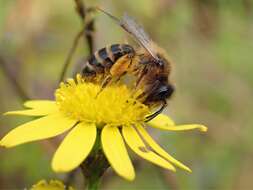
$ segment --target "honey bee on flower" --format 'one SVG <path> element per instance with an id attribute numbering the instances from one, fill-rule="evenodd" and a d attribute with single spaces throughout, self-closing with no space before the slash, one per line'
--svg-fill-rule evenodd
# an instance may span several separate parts
<path id="1" fill-rule="evenodd" d="M 59 88 L 55 92 L 55 100 L 38 100 L 28 101 L 23 105 L 28 109 L 17 111 L 10 111 L 4 115 L 18 115 L 38 117 L 39 118 L 21 125 L 11 131 L 0 140 L 0 145 L 9 148 L 28 142 L 46 139 L 56 136 L 68 131 L 68 133 L 54 154 L 52 161 L 52 167 L 55 172 L 68 172 L 78 167 L 91 153 L 97 140 L 99 143 L 99 149 L 101 149 L 114 171 L 120 176 L 128 180 L 133 180 L 135 176 L 134 168 L 128 154 L 126 147 L 127 144 L 132 151 L 142 158 L 165 169 L 176 171 L 175 166 L 190 172 L 190 168 L 186 166 L 174 158 L 158 145 L 147 132 L 146 128 L 149 127 L 169 131 L 180 131 L 185 130 L 198 129 L 204 133 L 207 129 L 205 126 L 196 124 L 184 125 L 177 125 L 166 115 L 160 114 L 151 121 L 146 122 L 146 117 L 151 112 L 150 108 L 131 95 L 131 91 L 125 84 L 117 85 L 111 85 L 104 88 L 102 93 L 97 97 L 97 93 L 101 91 L 102 87 L 101 85 L 86 82 L 79 74 L 75 79 L 70 79 L 65 83 L 61 83 Z"/>
<path id="2" fill-rule="evenodd" d="M 155 44 L 144 30 L 133 18 L 126 14 L 120 19 L 114 16 L 100 8 L 96 8 L 110 17 L 138 42 L 140 46 L 137 49 L 128 44 L 115 44 L 109 45 L 97 51 L 84 63 L 82 71 L 82 76 L 89 82 L 101 84 L 102 88 L 101 90 L 108 85 L 121 80 L 126 74 L 128 74 L 135 77 L 134 84 L 134 93 L 140 102 L 150 107 L 155 108 L 160 107 L 158 110 L 147 116 L 146 121 L 151 120 L 161 113 L 167 105 L 167 101 L 172 95 L 174 91 L 174 87 L 169 78 L 171 71 L 171 62 L 165 51 L 156 44 Z"/>

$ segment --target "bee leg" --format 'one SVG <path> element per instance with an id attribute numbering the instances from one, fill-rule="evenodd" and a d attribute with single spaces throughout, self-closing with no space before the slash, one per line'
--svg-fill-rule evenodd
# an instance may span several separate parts
<path id="1" fill-rule="evenodd" d="M 148 70 L 146 66 L 142 69 L 140 76 L 139 75 L 137 82 L 136 80 L 135 89 L 137 89 L 139 85 L 140 85 L 142 80 L 147 73 Z"/>
<path id="2" fill-rule="evenodd" d="M 145 76 L 146 72 L 147 74 L 147 69 L 148 68 L 144 67 L 141 72 L 140 76 L 138 77 L 136 82 L 135 83 L 131 93 L 131 97 L 133 97 L 137 94 L 138 94 L 139 87 L 141 84 L 141 82 Z M 137 95 L 137 98 L 143 97 L 144 93 Z"/>
<path id="3" fill-rule="evenodd" d="M 118 83 L 120 81 L 121 77 L 125 75 L 126 73 L 127 72 L 123 73 L 122 75 L 118 76 L 112 76 L 110 75 L 106 77 L 103 81 L 101 85 L 101 89 L 103 89 L 108 85 L 111 83 Z"/>
<path id="4" fill-rule="evenodd" d="M 147 122 L 153 119 L 162 112 L 167 105 L 167 102 L 164 100 L 162 105 L 157 111 L 150 115 L 146 117 L 145 123 L 146 122 Z"/>
<path id="5" fill-rule="evenodd" d="M 140 101 L 145 103 L 147 97 L 155 91 L 158 86 L 160 82 L 156 80 L 156 81 L 151 84 L 152 85 L 147 86 L 145 90 L 140 93 L 138 94 L 138 92 L 140 92 L 139 89 L 135 89 L 134 93 L 136 93 L 137 93 L 137 96 L 135 96 L 137 100 L 138 99 Z M 136 94 L 132 94 L 134 95 Z"/>
<path id="6" fill-rule="evenodd" d="M 102 82 L 100 91 L 97 93 L 96 98 L 98 97 L 98 96 L 104 89 L 111 81 L 112 80 L 112 76 L 110 75 L 108 75 Z"/>
<path id="7" fill-rule="evenodd" d="M 111 82 L 112 78 L 111 74 L 110 76 L 109 74 L 102 82 L 101 87 L 101 89 L 103 89 Z"/>
<path id="8" fill-rule="evenodd" d="M 121 76 L 113 77 L 110 75 L 106 77 L 102 82 L 100 91 L 97 93 L 96 97 L 96 99 L 98 95 L 103 91 L 106 86 L 107 86 L 113 81 L 116 83 L 120 81 L 120 80 L 123 75 Z"/>

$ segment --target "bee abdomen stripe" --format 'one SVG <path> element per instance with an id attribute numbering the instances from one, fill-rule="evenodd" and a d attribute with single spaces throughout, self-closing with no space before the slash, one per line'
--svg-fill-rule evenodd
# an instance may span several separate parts
<path id="1" fill-rule="evenodd" d="M 105 67 L 101 64 L 100 57 L 99 59 L 97 53 L 96 53 L 92 55 L 89 60 L 89 64 L 92 66 L 94 66 L 94 67 L 103 69 Z"/>
<path id="2" fill-rule="evenodd" d="M 115 44 L 111 46 L 111 50 L 114 56 L 114 61 L 115 61 L 119 58 L 124 55 L 122 51 L 122 49 L 121 49 L 119 44 Z"/>
<path id="3" fill-rule="evenodd" d="M 109 67 L 113 65 L 113 62 L 110 58 L 106 48 L 103 48 L 98 51 L 98 55 L 102 61 L 102 63 L 105 67 Z"/>
<path id="4" fill-rule="evenodd" d="M 106 48 L 103 48 L 99 50 L 98 53 L 99 57 L 103 60 L 107 58 L 107 55 Z"/>
<path id="5" fill-rule="evenodd" d="M 96 72 L 92 66 L 87 62 L 82 71 L 82 74 L 85 76 L 89 76 L 97 74 L 96 73 Z"/>
<path id="6" fill-rule="evenodd" d="M 106 51 L 108 55 L 108 56 L 113 63 L 115 60 L 113 53 L 111 50 L 111 44 L 110 46 L 106 46 Z"/>

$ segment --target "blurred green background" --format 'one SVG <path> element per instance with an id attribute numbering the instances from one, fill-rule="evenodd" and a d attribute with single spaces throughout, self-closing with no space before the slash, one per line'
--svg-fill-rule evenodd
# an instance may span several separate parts
<path id="1" fill-rule="evenodd" d="M 174 173 L 162 170 L 147 162 L 136 161 L 137 176 L 135 181 L 129 182 L 123 180 L 110 171 L 106 175 L 101 185 L 101 189 L 253 189 L 253 116 L 253 0 L 188 0 L 183 1 L 171 0 L 158 0 L 118 1 L 114 0 L 102 1 L 85 0 L 87 6 L 99 5 L 114 14 L 119 16 L 127 12 L 138 20 L 157 43 L 166 50 L 174 61 L 172 77 L 176 84 L 176 94 L 169 103 L 168 111 L 177 123 L 202 123 L 209 127 L 208 133 L 202 134 L 197 131 L 176 133 L 162 132 L 154 129 L 151 134 L 165 149 L 192 169 L 194 173 L 190 174 L 179 169 Z M 80 19 L 76 13 L 74 1 L 51 0 L 0 0 L 0 56 L 5 62 L 10 75 L 16 78 L 33 99 L 51 99 L 59 77 L 64 61 L 71 46 L 74 37 L 81 27 Z M 0 148 L 0 189 L 8 189 L 29 187 L 38 180 L 54 178 L 65 179 L 66 175 L 55 175 L 50 168 L 50 160 L 55 149 L 46 142 L 42 143 L 36 142 L 9 149 Z M 108 44 L 124 42 L 128 37 L 125 32 L 108 18 L 101 14 L 96 14 L 96 29 L 95 38 L 96 50 Z M 0 110 L 1 114 L 9 110 L 14 110 L 22 108 L 22 100 L 15 91 L 10 80 L 0 67 Z M 17 125 L 29 120 L 29 118 L 0 116 L 0 133 L 1 137 Z M 88 55 L 87 45 L 82 41 L 74 58 L 68 73 L 70 77 L 79 59 Z M 73 186 L 80 187 L 83 182 L 79 171 Z"/>

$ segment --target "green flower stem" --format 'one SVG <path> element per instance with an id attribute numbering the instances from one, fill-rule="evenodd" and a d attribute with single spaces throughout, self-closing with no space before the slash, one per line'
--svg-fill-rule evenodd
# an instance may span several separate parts
<path id="1" fill-rule="evenodd" d="M 94 176 L 93 177 L 87 180 L 87 189 L 90 190 L 97 190 L 99 186 L 101 179 L 100 181 L 100 177 Z"/>
<path id="2" fill-rule="evenodd" d="M 80 167 L 81 167 L 83 175 L 84 175 L 88 190 L 97 190 L 101 180 L 101 178 L 105 172 L 109 167 L 110 166 L 103 152 L 101 147 L 100 136 L 100 130 L 98 130 L 98 133 L 94 148 L 93 149 L 91 153 L 86 160 L 82 163 Z"/>
<path id="3" fill-rule="evenodd" d="M 101 149 L 96 152 L 96 153 L 91 155 L 83 162 L 81 166 L 82 172 L 85 178 L 85 180 L 87 184 L 87 189 L 90 190 L 97 190 L 100 182 L 101 180 L 101 178 L 109 166 L 109 164 L 104 155 Z"/>

